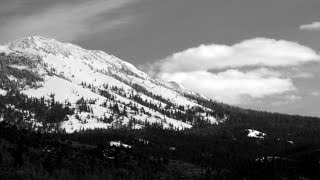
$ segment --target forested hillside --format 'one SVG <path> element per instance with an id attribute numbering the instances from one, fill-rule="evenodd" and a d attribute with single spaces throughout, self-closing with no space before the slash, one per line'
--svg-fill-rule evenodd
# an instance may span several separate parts
<path id="1" fill-rule="evenodd" d="M 142 130 L 119 129 L 113 130 L 92 130 L 70 134 L 57 134 L 53 133 L 47 134 L 37 133 L 19 129 L 2 121 L 0 125 L 0 174 L 3 179 L 122 179 L 266 179 L 319 179 L 320 158 L 319 139 L 312 142 L 298 142 L 293 144 L 283 140 L 248 138 L 243 130 L 232 127 L 222 126 L 215 126 L 202 131 L 207 131 L 207 135 L 200 135 L 191 131 L 175 131 L 154 127 L 149 127 Z M 311 137 L 300 137 L 307 139 Z"/>

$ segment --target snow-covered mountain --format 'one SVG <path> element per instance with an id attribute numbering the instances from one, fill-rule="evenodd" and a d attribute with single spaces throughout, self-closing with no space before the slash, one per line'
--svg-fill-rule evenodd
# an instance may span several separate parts
<path id="1" fill-rule="evenodd" d="M 75 45 L 41 37 L 35 36 L 20 39 L 0 47 L 1 60 L 0 65 L 0 81 L 0 95 L 4 96 L 11 90 L 13 85 L 21 92 L 29 97 L 52 99 L 72 108 L 76 110 L 58 125 L 67 132 L 73 132 L 77 130 L 129 126 L 132 128 L 142 128 L 147 124 L 157 124 L 163 126 L 163 128 L 172 128 L 181 129 L 190 128 L 200 121 L 208 123 L 217 123 L 223 119 L 216 116 L 213 109 L 206 108 L 197 103 L 192 97 L 200 97 L 199 95 L 187 90 L 177 83 L 158 80 L 151 78 L 145 73 L 137 69 L 131 64 L 117 58 L 102 51 L 94 50 L 87 50 Z M 41 126 L 40 120 L 33 119 L 34 122 Z M 86 111 L 79 107 L 85 103 Z"/>

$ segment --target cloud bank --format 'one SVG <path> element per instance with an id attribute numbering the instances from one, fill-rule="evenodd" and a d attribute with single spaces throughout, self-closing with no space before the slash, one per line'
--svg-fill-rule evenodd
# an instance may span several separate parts
<path id="1" fill-rule="evenodd" d="M 67 41 L 71 41 L 80 39 L 85 36 L 99 32 L 105 32 L 111 29 L 117 28 L 121 25 L 127 24 L 130 20 L 130 16 L 125 14 L 117 13 L 118 10 L 136 1 L 130 0 L 102 0 L 82 1 L 75 1 L 77 2 L 69 1 L 61 1 L 57 3 L 41 9 L 30 14 L 22 14 L 0 19 L 0 32 L 2 41 L 10 41 L 27 36 L 38 35 L 57 39 Z M 25 5 L 21 2 L 21 8 Z"/>
<path id="2" fill-rule="evenodd" d="M 318 54 L 310 48 L 297 43 L 283 40 L 278 40 L 263 38 L 258 38 L 247 40 L 231 46 L 214 44 L 208 45 L 202 45 L 176 53 L 152 65 L 149 71 L 153 75 L 161 79 L 169 81 L 175 81 L 187 88 L 203 94 L 211 98 L 228 103 L 235 104 L 241 104 L 250 99 L 264 98 L 269 96 L 282 94 L 292 92 L 296 90 L 292 80 L 288 73 L 273 69 L 290 67 L 302 65 L 309 62 L 319 62 L 320 58 Z M 214 69 L 217 73 L 209 72 Z M 285 97 L 293 97 L 289 95 Z"/>
<path id="3" fill-rule="evenodd" d="M 300 28 L 301 30 L 314 31 L 320 31 L 320 22 L 314 22 L 310 24 L 301 25 Z"/>
<path id="4" fill-rule="evenodd" d="M 301 45 L 297 43 L 288 41 L 263 38 L 255 38 L 257 39 L 246 40 L 240 43 L 231 46 L 214 44 L 208 45 L 201 45 L 197 47 L 188 49 L 174 54 L 161 61 L 160 70 L 168 72 L 182 71 L 186 72 L 189 71 L 209 69 L 219 69 L 252 66 L 264 66 L 273 67 L 298 65 L 307 62 L 319 60 L 319 55 L 312 49 Z"/>
<path id="5" fill-rule="evenodd" d="M 183 86 L 191 89 L 213 99 L 234 104 L 244 103 L 249 98 L 262 98 L 269 95 L 273 95 L 295 90 L 295 88 L 291 80 L 286 78 L 282 78 L 273 75 L 271 71 L 264 69 L 259 69 L 251 71 L 246 72 L 242 72 L 237 69 L 231 69 L 215 74 L 204 71 L 185 72 L 169 73 L 165 73 L 161 74 L 161 78 L 171 81 L 175 81 L 183 85 Z"/>

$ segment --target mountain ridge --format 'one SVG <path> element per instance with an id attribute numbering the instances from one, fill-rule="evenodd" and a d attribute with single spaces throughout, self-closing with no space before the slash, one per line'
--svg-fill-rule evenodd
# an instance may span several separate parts
<path id="1" fill-rule="evenodd" d="M 265 133 L 267 138 L 276 132 L 281 133 L 285 136 L 291 131 L 289 127 L 294 127 L 297 131 L 304 130 L 312 124 L 317 127 L 320 123 L 319 118 L 268 112 L 245 109 L 215 101 L 193 92 L 174 82 L 166 82 L 152 78 L 132 65 L 113 56 L 97 50 L 86 50 L 76 45 L 62 43 L 52 39 L 47 42 L 45 38 L 35 37 L 29 37 L 21 39 L 0 47 L 0 121 L 7 121 L 20 127 L 45 132 L 64 132 L 71 133 L 84 130 L 93 129 L 125 128 L 134 129 L 142 129 L 152 126 L 166 129 L 183 130 L 189 129 L 201 134 L 216 125 L 219 127 L 228 126 L 240 128 L 247 134 L 249 129 Z M 42 46 L 49 44 L 54 44 L 48 50 Z M 61 114 L 56 116 L 57 112 Z"/>

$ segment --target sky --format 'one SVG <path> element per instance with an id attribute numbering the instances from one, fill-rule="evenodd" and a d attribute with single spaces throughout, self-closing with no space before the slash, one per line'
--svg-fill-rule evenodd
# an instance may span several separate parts
<path id="1" fill-rule="evenodd" d="M 216 100 L 246 108 L 301 115 L 316 116 L 320 117 L 320 77 L 319 73 L 320 67 L 320 0 L 163 0 L 42 0 L 0 0 L 0 43 L 4 44 L 22 37 L 37 35 L 77 44 L 87 49 L 98 49 L 114 55 L 133 64 L 153 77 L 169 81 L 175 81 L 187 88 Z"/>

